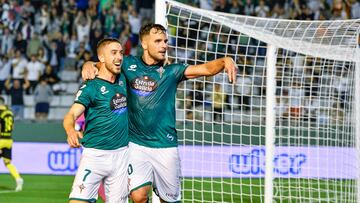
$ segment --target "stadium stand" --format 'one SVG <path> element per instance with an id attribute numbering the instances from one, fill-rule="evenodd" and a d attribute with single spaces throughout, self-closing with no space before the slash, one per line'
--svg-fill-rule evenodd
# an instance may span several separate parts
<path id="1" fill-rule="evenodd" d="M 118 38 L 123 42 L 126 54 L 131 54 L 135 55 L 139 52 L 137 31 L 139 23 L 152 22 L 153 5 L 154 1 L 127 0 L 101 1 L 96 0 L 84 1 L 75 1 L 71 0 L 59 1 L 3 0 L 0 9 L 0 94 L 7 95 L 3 87 L 6 80 L 19 76 L 15 68 L 23 70 L 20 75 L 22 80 L 34 69 L 29 69 L 26 65 L 32 55 L 37 55 L 39 62 L 43 65 L 38 69 L 42 74 L 49 65 L 53 71 L 49 71 L 56 79 L 47 79 L 55 94 L 51 102 L 49 119 L 62 119 L 67 107 L 72 103 L 73 96 L 81 82 L 79 72 L 83 62 L 91 59 L 96 60 L 95 51 L 97 42 L 105 36 Z M 344 19 L 359 18 L 360 8 L 360 0 L 350 0 L 346 1 L 332 0 L 321 1 L 311 0 L 292 1 L 288 0 L 276 1 L 268 1 L 258 0 L 254 1 L 238 0 L 198 0 L 194 1 L 182 0 L 179 2 L 206 9 L 237 14 L 267 17 L 306 20 Z M 32 95 L 24 95 L 25 104 L 24 119 L 34 119 L 34 103 Z M 257 76 L 263 73 L 260 64 L 260 69 L 253 71 L 249 77 L 254 80 L 254 84 L 263 84 L 262 78 Z M 262 102 L 260 97 L 262 89 L 252 89 L 260 96 L 251 98 L 251 105 L 256 105 Z M 16 49 L 21 51 L 23 63 L 18 64 L 15 55 Z M 251 59 L 248 63 L 255 63 Z"/>

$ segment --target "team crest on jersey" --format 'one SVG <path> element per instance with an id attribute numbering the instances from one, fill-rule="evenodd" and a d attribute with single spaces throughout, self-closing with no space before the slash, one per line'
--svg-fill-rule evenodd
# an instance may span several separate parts
<path id="1" fill-rule="evenodd" d="M 165 71 L 165 70 L 162 66 L 156 70 L 159 74 L 160 76 L 161 79 L 163 74 Z"/>
<path id="2" fill-rule="evenodd" d="M 85 188 L 84 184 L 82 184 L 79 186 L 80 192 L 81 194 L 82 192 L 86 187 Z"/>
<path id="3" fill-rule="evenodd" d="M 127 111 L 127 100 L 126 96 L 120 93 L 116 93 L 112 98 L 111 100 L 110 107 L 112 111 L 113 112 L 118 114 L 122 114 L 123 112 Z"/>
<path id="4" fill-rule="evenodd" d="M 131 87 L 133 91 L 137 94 L 141 96 L 147 96 L 153 93 L 156 88 L 157 88 L 157 84 L 156 81 L 148 76 L 142 76 L 144 77 L 139 77 L 132 80 L 131 83 Z"/>

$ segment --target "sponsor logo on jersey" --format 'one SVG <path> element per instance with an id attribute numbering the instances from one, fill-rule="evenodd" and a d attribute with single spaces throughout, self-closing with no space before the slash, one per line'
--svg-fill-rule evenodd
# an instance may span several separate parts
<path id="1" fill-rule="evenodd" d="M 110 91 L 106 90 L 106 87 L 104 86 L 103 85 L 100 89 L 101 93 L 104 94 L 108 93 Z"/>
<path id="2" fill-rule="evenodd" d="M 116 93 L 112 98 L 111 100 L 110 107 L 112 111 L 116 113 L 121 114 L 127 110 L 127 99 L 125 95 L 118 93 Z"/>
<path id="3" fill-rule="evenodd" d="M 130 65 L 128 69 L 130 71 L 136 71 L 137 65 L 133 64 L 134 65 Z"/>
<path id="4" fill-rule="evenodd" d="M 155 80 L 147 76 L 142 76 L 144 77 L 139 77 L 132 80 L 131 83 L 131 87 L 133 91 L 137 94 L 141 96 L 147 96 L 153 93 L 156 88 L 157 88 L 157 84 Z"/>

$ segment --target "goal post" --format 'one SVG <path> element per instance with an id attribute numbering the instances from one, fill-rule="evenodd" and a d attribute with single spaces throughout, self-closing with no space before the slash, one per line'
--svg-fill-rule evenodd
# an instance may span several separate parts
<path id="1" fill-rule="evenodd" d="M 221 73 L 216 76 L 185 81 L 179 85 L 177 95 L 177 125 L 180 155 L 182 162 L 182 197 L 185 202 L 359 202 L 360 152 L 360 109 L 357 105 L 360 101 L 359 41 L 360 19 L 340 21 L 302 21 L 261 18 L 228 14 L 200 9 L 169 0 L 156 0 L 156 22 L 166 26 L 168 30 L 169 40 L 168 58 L 170 62 L 181 62 L 191 64 L 199 64 L 225 56 L 232 57 L 239 67 L 236 85 L 229 84 L 226 73 Z"/>

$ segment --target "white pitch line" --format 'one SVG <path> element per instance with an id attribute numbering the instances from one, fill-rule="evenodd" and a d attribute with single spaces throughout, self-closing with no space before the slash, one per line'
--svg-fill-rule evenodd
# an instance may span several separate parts
<path id="1" fill-rule="evenodd" d="M 17 191 L 13 190 L 3 190 L 5 191 L 0 191 L 0 195 L 2 193 L 15 193 Z"/>

